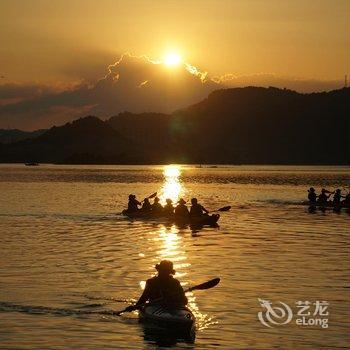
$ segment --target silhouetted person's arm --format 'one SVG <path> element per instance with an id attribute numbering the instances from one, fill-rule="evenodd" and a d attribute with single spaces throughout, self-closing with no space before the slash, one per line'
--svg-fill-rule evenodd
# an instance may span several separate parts
<path id="1" fill-rule="evenodd" d="M 179 303 L 183 304 L 181 305 L 186 305 L 188 302 L 188 300 L 181 285 L 179 281 L 177 281 L 177 289 L 176 294 L 178 295 L 178 299 Z"/>
<path id="2" fill-rule="evenodd" d="M 145 288 L 142 294 L 136 304 L 136 305 L 140 305 L 145 303 L 149 300 L 150 292 L 150 287 L 148 282 L 147 280 Z"/>
<path id="3" fill-rule="evenodd" d="M 202 210 L 207 214 L 210 212 L 205 208 L 202 206 Z"/>

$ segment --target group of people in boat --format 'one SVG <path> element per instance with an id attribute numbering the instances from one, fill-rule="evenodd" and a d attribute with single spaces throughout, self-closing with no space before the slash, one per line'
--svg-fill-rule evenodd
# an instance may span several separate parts
<path id="1" fill-rule="evenodd" d="M 334 191 L 330 191 L 323 188 L 318 196 L 313 186 L 308 191 L 308 199 L 310 204 L 325 205 L 332 204 L 330 205 L 337 206 L 346 205 L 350 205 L 350 192 L 348 193 L 344 196 L 339 188 Z M 332 194 L 333 198 L 331 199 Z"/>
<path id="2" fill-rule="evenodd" d="M 145 198 L 142 202 L 138 201 L 134 194 L 130 194 L 129 197 L 127 213 L 132 213 L 139 212 L 147 214 L 154 214 L 160 216 L 167 216 L 169 217 L 174 216 L 183 218 L 198 217 L 209 214 L 209 211 L 200 204 L 198 202 L 197 198 L 192 198 L 190 209 L 186 205 L 186 201 L 182 198 L 180 198 L 174 207 L 173 202 L 170 198 L 166 199 L 166 204 L 162 206 L 158 197 L 154 197 L 153 203 L 150 202 L 149 198 Z"/>

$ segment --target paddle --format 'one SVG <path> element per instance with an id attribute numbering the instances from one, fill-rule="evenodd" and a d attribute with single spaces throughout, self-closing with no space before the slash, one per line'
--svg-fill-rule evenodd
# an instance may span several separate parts
<path id="1" fill-rule="evenodd" d="M 156 197 L 157 196 L 157 192 L 154 193 L 144 199 L 143 201 L 146 199 L 151 199 Z"/>
<path id="2" fill-rule="evenodd" d="M 189 288 L 184 291 L 186 293 L 195 290 L 203 290 L 210 289 L 214 287 L 219 284 L 220 280 L 220 278 L 215 278 L 213 279 L 203 283 Z"/>
<path id="3" fill-rule="evenodd" d="M 198 285 L 189 288 L 184 291 L 184 293 L 185 293 L 196 290 L 204 290 L 209 289 L 214 287 L 220 282 L 220 278 L 215 278 L 213 279 Z M 149 302 L 135 306 L 129 306 L 126 308 L 120 311 L 113 313 L 113 315 L 120 316 L 122 313 L 134 311 L 142 307 L 161 301 L 164 298 L 160 298 L 150 302 Z"/>
<path id="4" fill-rule="evenodd" d="M 231 208 L 231 206 L 226 206 L 221 208 L 217 209 L 219 210 L 210 211 L 213 212 L 222 212 L 229 211 Z"/>

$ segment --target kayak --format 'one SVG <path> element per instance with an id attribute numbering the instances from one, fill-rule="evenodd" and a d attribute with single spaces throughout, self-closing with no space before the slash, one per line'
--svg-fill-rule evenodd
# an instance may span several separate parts
<path id="1" fill-rule="evenodd" d="M 193 217 L 189 219 L 185 218 L 174 218 L 174 220 L 175 224 L 180 225 L 184 225 L 189 224 L 192 226 L 213 226 L 217 225 L 218 219 L 219 221 L 220 215 L 218 214 L 214 214 L 212 215 L 204 215 L 201 217 Z"/>
<path id="2" fill-rule="evenodd" d="M 180 332 L 186 334 L 195 333 L 195 317 L 189 308 L 185 307 L 169 308 L 159 304 L 153 304 L 155 305 L 150 305 L 143 308 L 139 311 L 139 318 L 140 322 L 144 322 L 150 324 L 155 325 L 162 328 L 176 332 Z"/>
<path id="3" fill-rule="evenodd" d="M 305 205 L 312 207 L 316 207 L 333 208 L 350 208 L 350 204 L 341 203 L 340 205 L 334 205 L 332 201 L 328 201 L 328 202 L 323 204 L 315 202 L 315 203 L 307 201 L 305 201 L 300 204 Z"/>
<path id="4" fill-rule="evenodd" d="M 132 219 L 151 220 L 163 221 L 168 223 L 171 222 L 180 225 L 184 225 L 191 224 L 189 225 L 208 226 L 212 226 L 216 225 L 220 217 L 219 214 L 208 215 L 204 215 L 200 217 L 194 217 L 188 218 L 172 216 L 172 217 L 151 213 L 153 212 L 147 213 L 140 211 L 134 212 L 129 212 L 125 210 L 121 213 L 125 216 Z"/>

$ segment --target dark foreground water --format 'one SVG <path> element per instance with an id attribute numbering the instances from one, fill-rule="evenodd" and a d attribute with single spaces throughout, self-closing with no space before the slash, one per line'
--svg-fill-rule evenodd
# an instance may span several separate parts
<path id="1" fill-rule="evenodd" d="M 346 349 L 350 343 L 350 276 L 350 212 L 344 209 L 338 213 L 331 210 L 309 213 L 308 208 L 299 204 L 305 198 L 307 186 L 350 189 L 350 168 L 324 167 L 230 167 L 204 168 L 172 166 L 168 167 L 98 166 L 53 166 L 26 167 L 21 165 L 0 165 L 0 347 L 5 349 L 150 349 L 164 346 L 191 349 Z M 197 317 L 198 330 L 195 342 L 189 343 L 144 327 L 138 321 L 136 313 L 118 317 L 109 315 L 110 311 L 122 309 L 139 296 L 145 280 L 155 273 L 154 265 L 162 259 L 171 259 L 175 264 L 178 277 L 185 288 L 218 276 L 222 282 L 212 290 L 189 293 L 190 306 Z M 194 231 L 154 222 L 130 221 L 119 215 L 130 192 L 143 198 L 157 190 L 162 199 L 196 196 L 209 210 L 232 204 L 232 210 L 221 215 L 218 228 L 206 228 Z M 303 304 L 310 307 L 302 311 Z"/>

